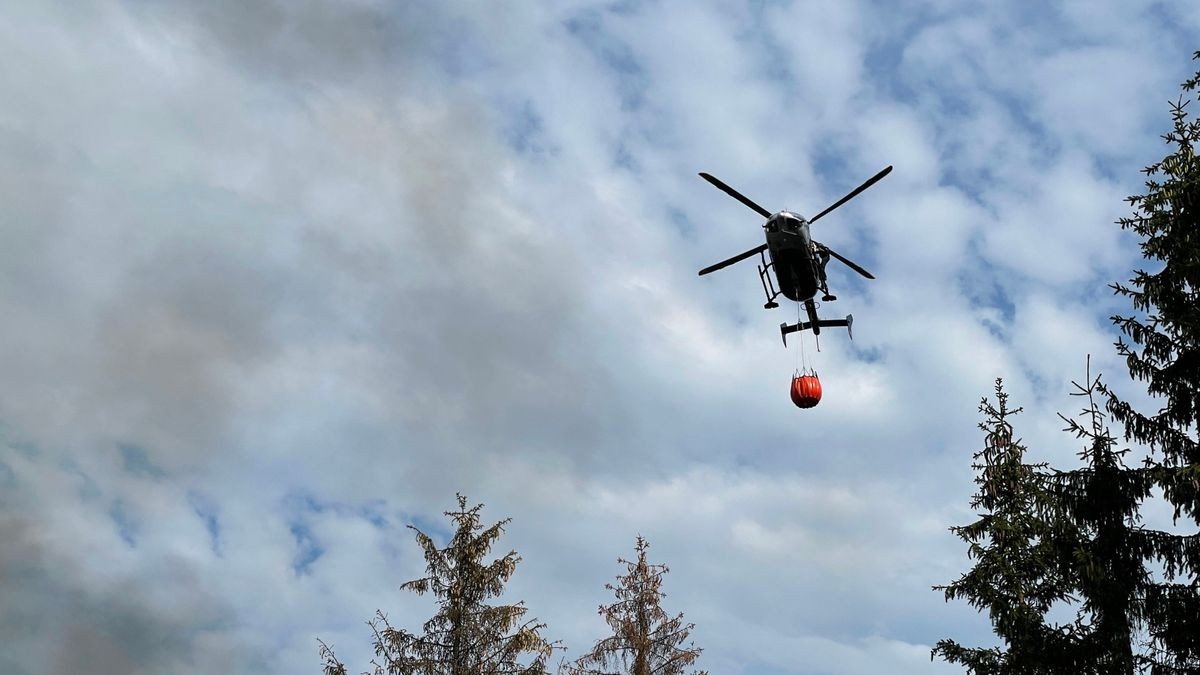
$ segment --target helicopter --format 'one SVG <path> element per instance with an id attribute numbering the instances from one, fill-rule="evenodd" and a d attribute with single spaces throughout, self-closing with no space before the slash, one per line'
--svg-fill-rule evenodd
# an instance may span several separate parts
<path id="1" fill-rule="evenodd" d="M 836 259 L 868 279 L 876 278 L 861 266 L 811 238 L 809 225 L 849 201 L 890 173 L 892 169 L 890 165 L 842 198 L 810 219 L 786 210 L 773 214 L 710 174 L 701 172 L 701 177 L 767 219 L 764 225 L 766 243 L 700 270 L 700 277 L 756 255 L 761 256 L 758 271 L 767 301 L 763 308 L 771 309 L 779 306 L 775 299 L 781 294 L 788 299 L 804 304 L 808 320 L 789 325 L 785 322 L 779 327 L 786 348 L 788 333 L 810 330 L 818 337 L 822 327 L 845 327 L 852 340 L 853 316 L 832 320 L 818 318 L 815 296 L 821 290 L 823 303 L 838 299 L 829 290 L 825 269 L 830 258 Z M 769 263 L 764 253 L 770 251 Z M 774 271 L 774 283 L 771 278 L 770 271 Z"/>

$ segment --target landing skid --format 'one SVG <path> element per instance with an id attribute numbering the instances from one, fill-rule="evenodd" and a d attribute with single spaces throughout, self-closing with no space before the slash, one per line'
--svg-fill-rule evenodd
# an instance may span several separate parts
<path id="1" fill-rule="evenodd" d="M 775 289 L 768 272 L 773 263 L 767 261 L 764 253 L 760 251 L 760 257 L 763 263 L 758 266 L 758 271 L 763 288 L 767 301 L 764 305 L 764 309 L 771 309 L 776 308 L 780 305 L 773 300 L 780 295 L 780 291 Z"/>

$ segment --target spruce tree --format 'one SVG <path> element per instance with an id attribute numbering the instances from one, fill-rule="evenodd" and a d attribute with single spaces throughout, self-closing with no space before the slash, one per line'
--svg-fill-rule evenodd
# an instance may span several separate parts
<path id="1" fill-rule="evenodd" d="M 669 571 L 666 565 L 651 565 L 646 560 L 647 541 L 639 535 L 636 541 L 637 560 L 617 559 L 627 567 L 627 574 L 617 577 L 618 585 L 606 584 L 606 589 L 613 591 L 618 599 L 614 604 L 599 607 L 599 612 L 613 631 L 612 635 L 597 642 L 592 650 L 564 668 L 569 675 L 679 675 L 698 658 L 702 650 L 689 643 L 686 647 L 682 646 L 695 624 L 684 624 L 682 612 L 672 618 L 661 608 L 660 600 L 666 596 L 661 590 L 663 575 Z M 705 675 L 703 670 L 696 675 Z"/>
<path id="2" fill-rule="evenodd" d="M 964 599 L 981 611 L 986 610 L 995 632 L 1004 642 L 1004 647 L 965 647 L 950 638 L 939 641 L 931 654 L 962 665 L 973 675 L 991 675 L 1025 673 L 1074 673 L 1079 649 L 1073 625 L 1052 625 L 1046 615 L 1056 602 L 1070 600 L 1071 584 L 1058 560 L 1062 540 L 1069 538 L 1054 530 L 1051 496 L 1047 491 L 1045 465 L 1025 462 L 1026 447 L 1016 438 L 1009 418 L 1021 412 L 1021 408 L 1011 409 L 1000 379 L 995 380 L 995 405 L 985 397 L 978 408 L 985 418 L 979 425 L 985 435 L 985 446 L 974 454 L 977 490 L 970 507 L 980 510 L 979 518 L 971 524 L 949 528 L 968 545 L 968 556 L 976 561 L 974 567 L 949 585 L 934 587 L 944 592 L 946 600 Z"/>
<path id="3" fill-rule="evenodd" d="M 431 593 L 437 598 L 439 610 L 423 627 L 420 636 L 392 626 L 382 611 L 369 623 L 374 633 L 374 672 L 379 675 L 541 675 L 547 672 L 544 665 L 557 645 L 544 640 L 540 633 L 545 624 L 523 619 L 527 611 L 522 602 L 512 605 L 490 605 L 486 601 L 500 595 L 521 559 L 514 550 L 491 562 L 484 560 L 510 520 L 503 520 L 485 529 L 480 522 L 481 503 L 468 509 L 466 497 L 458 495 L 458 510 L 444 513 L 457 525 L 455 532 L 447 547 L 439 548 L 432 538 L 414 526 L 409 524 L 425 554 L 428 576 L 404 583 L 401 588 L 419 594 Z M 345 667 L 325 644 L 321 642 L 320 652 L 326 675 L 346 675 Z"/>
<path id="4" fill-rule="evenodd" d="M 1129 298 L 1137 315 L 1112 317 L 1124 336 L 1115 344 L 1131 372 L 1163 406 L 1155 413 L 1140 412 L 1088 372 L 1087 386 L 1076 384 L 1076 395 L 1087 397 L 1083 423 L 1066 418 L 1068 429 L 1087 442 L 1080 454 L 1084 466 L 1074 470 L 1025 472 L 1037 479 L 1021 484 L 1035 498 L 1012 501 L 1013 515 L 1006 521 L 1029 524 L 1028 528 L 998 528 L 985 517 L 960 536 L 986 532 L 987 539 L 965 536 L 987 573 L 972 572 L 945 589 L 948 597 L 966 597 L 980 608 L 987 607 L 1008 649 L 972 650 L 944 640 L 934 651 L 979 673 L 1005 672 L 1182 675 L 1200 675 L 1200 533 L 1176 534 L 1144 528 L 1139 510 L 1157 487 L 1173 507 L 1176 524 L 1200 525 L 1200 276 L 1200 162 L 1196 155 L 1200 122 L 1188 119 L 1184 95 L 1172 106 L 1173 130 L 1163 137 L 1173 149 L 1165 159 L 1145 169 L 1147 194 L 1128 198 L 1136 213 L 1119 224 L 1140 236 L 1142 253 L 1159 271 L 1137 270 L 1129 286 L 1113 284 L 1114 292 Z M 1105 408 L 1124 428 L 1125 438 L 1145 445 L 1152 453 L 1140 466 L 1130 467 L 1105 423 L 1095 398 L 1098 393 L 1107 397 Z M 1072 625 L 1047 629 L 1038 623 L 1038 602 L 1056 594 L 1077 600 L 1078 612 Z M 1052 591 L 1034 595 L 1026 623 L 1003 620 L 1021 606 L 995 588 L 1036 588 L 1044 580 Z M 1199 72 L 1182 86 L 1186 96 L 1200 88 Z M 1016 536 L 1017 545 L 1003 550 L 996 535 Z M 1165 575 L 1158 579 L 1150 571 L 1157 563 Z M 1026 550 L 1041 552 L 1031 559 Z"/>
<path id="5" fill-rule="evenodd" d="M 1085 423 L 1061 415 L 1069 431 L 1087 442 L 1079 455 L 1085 466 L 1071 471 L 1054 472 L 1051 478 L 1056 535 L 1060 564 L 1080 602 L 1076 626 L 1083 650 L 1076 662 L 1077 672 L 1127 675 L 1145 668 L 1143 629 L 1148 626 L 1147 600 L 1156 587 L 1145 563 L 1154 556 L 1155 542 L 1168 535 L 1141 526 L 1140 506 L 1150 495 L 1153 479 L 1149 470 L 1127 467 L 1123 458 L 1130 450 L 1117 448 L 1117 441 L 1104 422 L 1104 416 L 1094 400 L 1100 386 L 1100 377 L 1092 378 L 1089 363 L 1087 386 L 1072 382 L 1076 389 L 1073 395 L 1088 399 L 1082 413 Z"/>
<path id="6" fill-rule="evenodd" d="M 1176 524 L 1183 520 L 1188 530 L 1200 525 L 1200 378 L 1200 160 L 1195 152 L 1200 139 L 1200 119 L 1189 119 L 1187 107 L 1200 85 L 1200 71 L 1182 85 L 1183 93 L 1172 106 L 1173 129 L 1162 137 L 1172 150 L 1163 160 L 1144 169 L 1146 193 L 1128 198 L 1135 214 L 1119 221 L 1122 228 L 1136 233 L 1144 257 L 1157 271 L 1136 270 L 1128 285 L 1112 284 L 1114 291 L 1130 300 L 1136 315 L 1112 317 L 1124 336 L 1115 344 L 1133 379 L 1146 383 L 1147 390 L 1161 406 L 1156 412 L 1139 411 L 1106 386 L 1107 410 L 1124 426 L 1125 438 L 1145 445 L 1152 453 L 1146 464 L 1173 509 Z M 1200 673 L 1200 531 L 1191 535 L 1164 535 L 1153 540 L 1154 555 L 1165 568 L 1166 580 L 1152 589 L 1146 608 L 1151 640 L 1150 662 L 1154 673 Z"/>

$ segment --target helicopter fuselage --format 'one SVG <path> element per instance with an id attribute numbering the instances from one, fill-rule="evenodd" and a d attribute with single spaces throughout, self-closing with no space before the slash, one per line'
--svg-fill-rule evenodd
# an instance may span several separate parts
<path id="1" fill-rule="evenodd" d="M 779 292 L 790 300 L 801 302 L 812 298 L 820 288 L 821 265 L 817 258 L 815 248 L 809 232 L 809 223 L 802 216 L 782 210 L 770 218 L 765 225 L 766 239 Z"/>
<path id="2" fill-rule="evenodd" d="M 886 176 L 893 168 L 889 166 L 810 219 L 785 210 L 773 214 L 710 174 L 700 172 L 700 177 L 765 218 L 765 243 L 699 270 L 698 275 L 703 276 L 757 255 L 763 258 L 758 270 L 766 300 L 764 310 L 780 307 L 775 298 L 780 294 L 793 301 L 802 303 L 809 319 L 790 325 L 785 323 L 779 328 L 785 344 L 788 333 L 809 330 L 819 336 L 821 327 L 845 327 L 849 333 L 853 316 L 836 320 L 820 319 L 817 314 L 816 292 L 822 290 L 822 303 L 837 300 L 829 291 L 825 270 L 826 265 L 832 257 L 868 279 L 875 279 L 867 270 L 824 245 L 811 239 L 809 225 L 839 207 Z M 768 264 L 763 253 L 768 251 L 771 259 Z M 776 283 L 771 285 L 771 270 Z"/>

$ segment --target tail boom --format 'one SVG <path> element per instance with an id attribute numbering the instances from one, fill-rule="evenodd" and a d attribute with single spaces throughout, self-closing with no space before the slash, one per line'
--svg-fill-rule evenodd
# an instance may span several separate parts
<path id="1" fill-rule="evenodd" d="M 808 321 L 799 322 L 792 324 L 782 323 L 780 326 L 781 335 L 785 348 L 787 345 L 787 334 L 807 330 L 814 330 L 814 334 L 819 334 L 820 328 L 835 327 L 846 327 L 849 337 L 853 340 L 852 331 L 853 315 L 847 315 L 844 319 Z"/>

